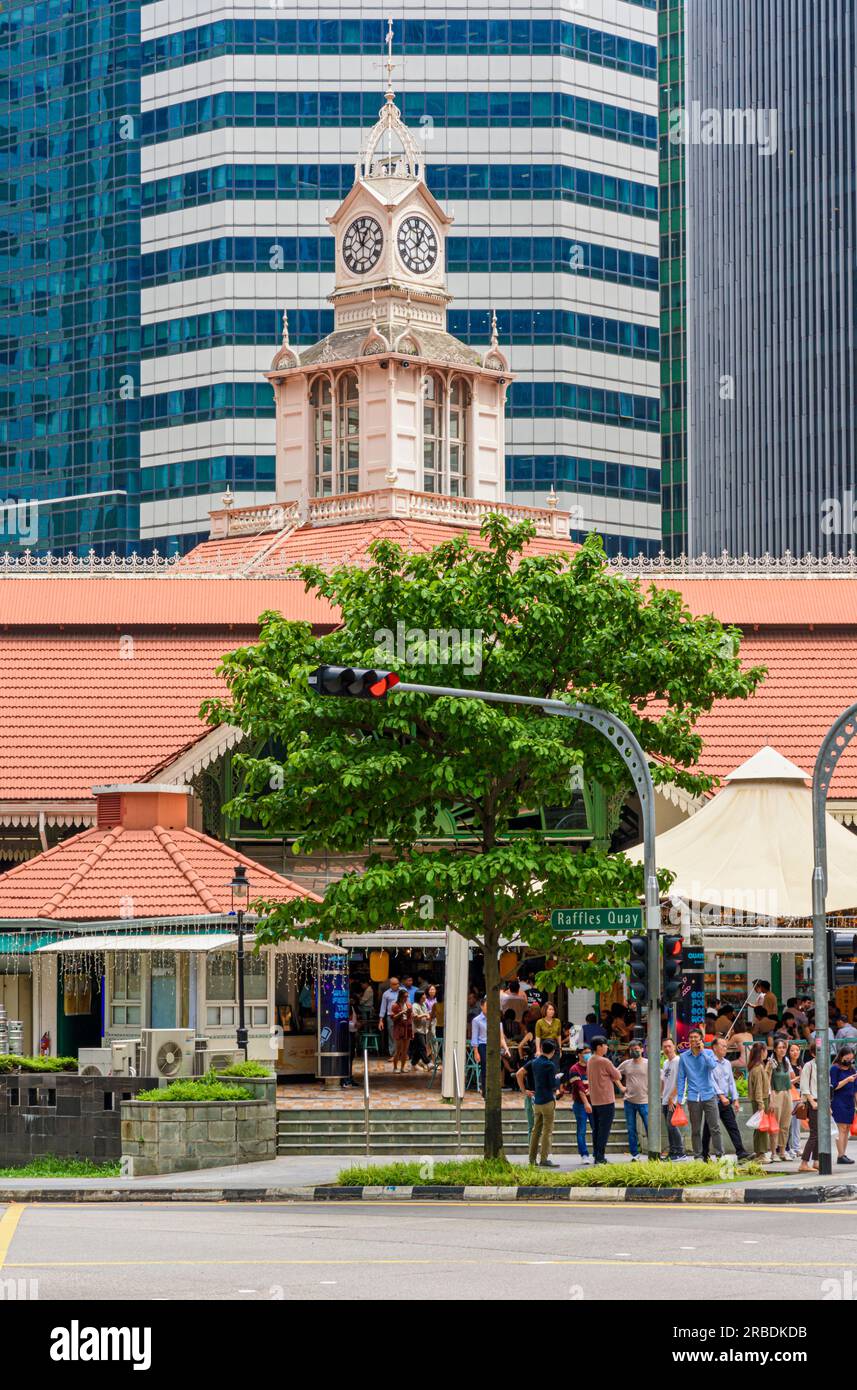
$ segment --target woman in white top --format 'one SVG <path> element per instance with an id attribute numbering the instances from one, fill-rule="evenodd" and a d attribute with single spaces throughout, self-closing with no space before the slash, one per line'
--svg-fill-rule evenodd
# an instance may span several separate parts
<path id="1" fill-rule="evenodd" d="M 809 1124 L 809 1136 L 803 1151 L 798 1172 L 818 1171 L 818 1106 L 816 1044 L 811 1042 L 806 1052 L 806 1060 L 801 1071 L 799 1087 L 801 1100 L 807 1107 L 807 1117 Z"/>

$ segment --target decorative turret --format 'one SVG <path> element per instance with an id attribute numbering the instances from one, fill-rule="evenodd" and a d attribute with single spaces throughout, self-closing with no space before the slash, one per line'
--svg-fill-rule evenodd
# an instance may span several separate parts
<path id="1" fill-rule="evenodd" d="M 356 160 L 354 186 L 328 221 L 336 242 L 333 332 L 299 354 L 288 343 L 288 325 L 269 374 L 277 404 L 277 495 L 280 502 L 338 496 L 397 486 L 421 493 L 502 501 L 504 496 L 505 398 L 510 378 L 507 359 L 499 349 L 494 315 L 490 345 L 484 355 L 447 332 L 446 237 L 452 220 L 425 185 L 419 145 L 402 121 L 392 86 L 392 21 L 387 30 L 387 87 L 377 123 L 369 133 Z"/>

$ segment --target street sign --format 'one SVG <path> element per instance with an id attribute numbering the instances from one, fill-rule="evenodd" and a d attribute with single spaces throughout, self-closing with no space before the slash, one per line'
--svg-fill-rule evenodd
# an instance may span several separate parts
<path id="1" fill-rule="evenodd" d="M 643 928 L 643 912 L 641 907 L 626 908 L 566 909 L 554 909 L 551 914 L 551 926 L 554 931 L 582 932 L 589 931 L 603 932 L 608 931 L 641 932 Z"/>

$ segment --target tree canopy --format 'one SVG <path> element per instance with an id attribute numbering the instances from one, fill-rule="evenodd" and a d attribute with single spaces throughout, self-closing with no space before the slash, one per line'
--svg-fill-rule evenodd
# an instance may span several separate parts
<path id="1" fill-rule="evenodd" d="M 323 637 L 274 613 L 263 614 L 258 642 L 225 657 L 222 667 L 229 698 L 207 702 L 203 713 L 212 724 L 227 721 L 282 752 L 280 757 L 241 758 L 244 786 L 228 809 L 293 838 L 295 853 L 370 851 L 364 868 L 331 885 L 321 905 L 302 899 L 265 906 L 262 940 L 297 934 L 319 938 L 386 927 L 453 927 L 484 950 L 491 1054 L 499 1051 L 499 948 L 514 939 L 556 958 L 551 981 L 602 989 L 616 978 L 623 942 L 597 948 L 550 931 L 551 907 L 634 906 L 643 891 L 642 870 L 620 855 L 547 843 L 538 835 L 509 837 L 510 822 L 533 806 L 567 806 L 581 775 L 613 792 L 630 783 L 622 759 L 602 735 L 574 720 L 551 717 L 536 709 L 393 691 L 383 702 L 321 698 L 308 688 L 308 675 L 320 664 L 394 668 L 403 680 L 585 702 L 608 710 L 631 726 L 649 756 L 653 779 L 699 793 L 713 784 L 698 764 L 703 746 L 695 722 L 716 700 L 747 698 L 765 675 L 761 668 L 741 670 L 737 634 L 711 617 L 692 617 L 677 591 L 644 586 L 612 571 L 596 537 L 574 553 L 532 553 L 533 526 L 494 513 L 484 520 L 478 544 L 461 534 L 424 553 L 409 553 L 388 539 L 374 542 L 368 567 L 296 568 L 305 585 L 340 611 L 341 626 Z M 430 844 L 436 814 L 444 809 L 465 818 L 473 837 L 462 847 Z M 501 1145 L 499 1065 L 495 1085 L 489 1056 L 485 1153 L 496 1153 Z"/>

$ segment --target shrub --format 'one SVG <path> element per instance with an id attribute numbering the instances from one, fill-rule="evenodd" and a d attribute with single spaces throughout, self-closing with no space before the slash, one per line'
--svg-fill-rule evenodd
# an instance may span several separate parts
<path id="1" fill-rule="evenodd" d="M 23 1056 L 12 1054 L 0 1054 L 0 1074 L 16 1072 L 35 1073 L 46 1073 L 65 1072 L 76 1073 L 78 1069 L 78 1062 L 76 1058 L 68 1057 L 45 1057 Z"/>
<path id="2" fill-rule="evenodd" d="M 189 1102 L 250 1100 L 255 1098 L 247 1088 L 205 1080 L 178 1080 L 171 1083 L 166 1087 L 139 1092 L 134 1099 L 149 1102 Z"/>
<path id="3" fill-rule="evenodd" d="M 218 1075 L 258 1078 L 272 1078 L 271 1068 L 263 1063 L 253 1060 L 246 1060 L 239 1063 L 235 1063 L 221 1070 Z"/>

